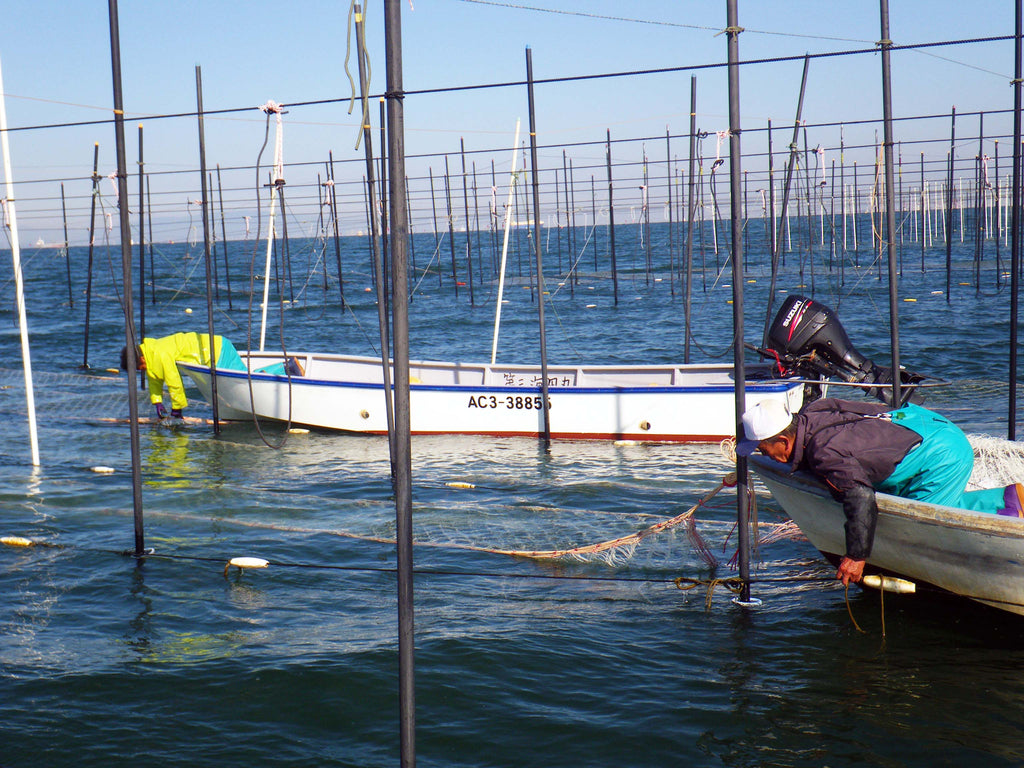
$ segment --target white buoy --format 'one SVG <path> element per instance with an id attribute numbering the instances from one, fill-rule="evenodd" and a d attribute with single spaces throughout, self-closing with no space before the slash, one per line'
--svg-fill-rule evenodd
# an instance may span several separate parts
<path id="1" fill-rule="evenodd" d="M 115 472 L 114 468 L 106 466 L 97 465 L 97 466 L 90 467 L 90 470 L 96 473 L 101 474 L 111 474 Z"/>
<path id="2" fill-rule="evenodd" d="M 875 589 L 901 594 L 912 594 L 916 593 L 916 584 L 912 582 L 902 579 L 893 577 L 872 574 L 863 577 L 862 582 L 865 586 Z"/>
<path id="3" fill-rule="evenodd" d="M 234 566 L 240 569 L 261 568 L 267 568 L 270 563 L 266 560 L 259 557 L 232 557 L 225 566 L 224 571 L 226 577 L 229 567 Z"/>

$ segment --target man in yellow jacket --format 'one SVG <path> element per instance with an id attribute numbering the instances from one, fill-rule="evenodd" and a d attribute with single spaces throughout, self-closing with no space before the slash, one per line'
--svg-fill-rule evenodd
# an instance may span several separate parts
<path id="1" fill-rule="evenodd" d="M 138 369 L 146 372 L 151 402 L 155 405 L 158 418 L 163 419 L 169 416 L 182 418 L 182 411 L 188 404 L 182 379 L 176 363 L 180 361 L 209 366 L 211 361 L 209 334 L 187 333 L 177 333 L 160 339 L 145 338 L 136 349 Z M 245 371 L 246 367 L 231 341 L 220 336 L 214 336 L 214 350 L 217 368 Z M 165 384 L 171 399 L 171 410 L 169 415 L 163 404 L 163 392 Z M 127 348 L 121 351 L 121 368 L 127 369 Z"/>

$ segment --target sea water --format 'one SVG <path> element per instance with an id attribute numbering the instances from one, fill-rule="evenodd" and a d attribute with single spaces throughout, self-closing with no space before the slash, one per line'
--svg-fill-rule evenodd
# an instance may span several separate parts
<path id="1" fill-rule="evenodd" d="M 683 527 L 646 538 L 626 562 L 535 561 L 491 553 L 488 549 L 558 549 L 622 537 L 686 510 L 718 486 L 731 467 L 717 446 L 554 442 L 547 451 L 534 440 L 436 436 L 412 439 L 415 558 L 415 748 L 422 766 L 852 766 L 1020 765 L 1024 760 L 1024 620 L 956 599 L 844 591 L 814 547 L 792 535 L 758 547 L 753 564 L 757 609 L 738 608 L 724 580 L 733 577 L 735 494 L 726 489 L 696 512 L 696 530 L 715 559 L 710 566 Z M 217 436 L 208 425 L 143 423 L 139 430 L 145 560 L 129 556 L 135 544 L 126 376 L 114 371 L 124 341 L 120 249 L 96 246 L 86 352 L 86 248 L 71 248 L 71 306 L 64 257 L 54 249 L 23 251 L 41 464 L 32 468 L 13 283 L 3 266 L 0 387 L 2 535 L 29 537 L 36 547 L 0 547 L 0 764 L 4 766 L 389 766 L 399 760 L 399 727 L 395 515 L 386 439 L 320 432 L 286 435 L 275 425 L 227 424 Z M 926 400 L 973 433 L 1007 434 L 1009 289 L 989 254 L 977 287 L 971 254 L 957 246 L 948 298 L 943 248 L 929 249 L 922 273 L 916 245 L 906 244 L 898 287 L 901 361 L 909 368 L 948 381 Z M 604 242 L 580 260 L 578 282 L 565 282 L 547 239 L 547 345 L 550 363 L 681 363 L 685 350 L 684 293 L 669 264 L 665 227 L 654 227 L 652 269 L 637 227 L 619 227 L 616 287 Z M 344 308 L 331 246 L 296 240 L 271 296 L 267 347 L 376 355 L 380 348 L 373 280 L 364 238 L 343 238 Z M 409 331 L 412 358 L 489 360 L 497 296 L 493 254 L 477 252 L 471 278 L 460 248 L 456 287 L 446 264 L 439 280 L 434 236 L 418 235 Z M 833 306 L 860 352 L 883 364 L 890 360 L 888 283 L 869 249 L 830 257 L 827 245 L 783 263 L 777 287 Z M 154 245 L 144 301 L 147 336 L 208 329 L 201 244 Z M 731 362 L 733 277 L 724 251 L 714 254 L 709 241 L 694 270 L 690 348 L 693 362 Z M 214 327 L 242 348 L 259 343 L 262 260 L 252 243 L 230 243 L 232 308 L 220 273 Z M 498 361 L 538 363 L 537 294 L 522 252 L 507 271 Z M 744 282 L 747 341 L 760 341 L 769 281 L 766 255 L 752 242 Z M 785 515 L 758 485 L 757 517 L 767 527 L 786 522 Z M 267 559 L 267 569 L 225 567 L 239 555 Z M 190 415 L 209 415 L 210 409 L 190 386 Z"/>

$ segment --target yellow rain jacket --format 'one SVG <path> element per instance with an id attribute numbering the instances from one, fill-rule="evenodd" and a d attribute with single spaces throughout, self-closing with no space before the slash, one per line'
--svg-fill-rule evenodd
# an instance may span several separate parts
<path id="1" fill-rule="evenodd" d="M 162 403 L 165 383 L 170 396 L 172 409 L 184 409 L 188 404 L 182 379 L 176 363 L 178 361 L 210 366 L 209 334 L 177 333 L 160 339 L 145 338 L 140 346 L 145 364 L 150 396 L 152 404 Z M 222 336 L 214 336 L 214 355 L 219 356 L 222 344 Z"/>

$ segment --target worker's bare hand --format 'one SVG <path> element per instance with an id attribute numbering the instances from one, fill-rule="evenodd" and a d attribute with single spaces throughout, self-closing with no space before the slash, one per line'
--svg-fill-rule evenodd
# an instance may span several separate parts
<path id="1" fill-rule="evenodd" d="M 852 581 L 856 583 L 860 581 L 863 575 L 865 564 L 865 560 L 858 560 L 847 557 L 843 557 L 840 563 L 837 573 L 836 578 L 842 581 L 844 585 L 848 585 Z"/>

